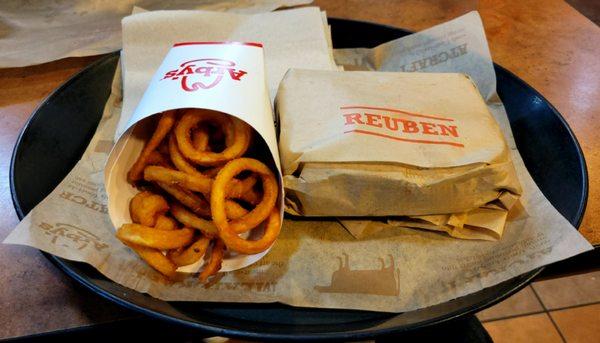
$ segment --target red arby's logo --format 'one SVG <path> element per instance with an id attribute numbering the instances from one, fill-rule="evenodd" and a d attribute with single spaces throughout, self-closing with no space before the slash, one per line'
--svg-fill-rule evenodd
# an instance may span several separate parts
<path id="1" fill-rule="evenodd" d="M 177 69 L 167 72 L 161 80 L 167 79 L 176 80 L 180 79 L 182 89 L 189 92 L 196 91 L 200 89 L 209 89 L 214 87 L 221 82 L 222 78 L 229 78 L 234 81 L 241 81 L 242 77 L 248 73 L 243 70 L 235 68 L 236 63 L 228 60 L 215 58 L 205 58 L 192 60 L 182 63 Z"/>

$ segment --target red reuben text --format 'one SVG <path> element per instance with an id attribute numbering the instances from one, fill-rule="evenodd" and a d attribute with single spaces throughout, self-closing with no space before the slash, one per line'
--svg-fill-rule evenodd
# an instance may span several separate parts
<path id="1" fill-rule="evenodd" d="M 384 108 L 368 106 L 346 106 L 339 108 L 343 110 L 342 117 L 344 121 L 344 126 L 349 128 L 344 133 L 353 133 L 366 134 L 396 140 L 417 143 L 451 145 L 449 146 L 465 147 L 451 138 L 460 138 L 460 131 L 458 126 L 454 124 L 454 119 L 440 116 L 415 113 L 402 110 Z M 432 140 L 427 138 L 436 136 L 439 138 Z"/>

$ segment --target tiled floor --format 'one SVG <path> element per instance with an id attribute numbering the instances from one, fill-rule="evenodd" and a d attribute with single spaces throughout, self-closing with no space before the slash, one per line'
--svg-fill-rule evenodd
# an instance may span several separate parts
<path id="1" fill-rule="evenodd" d="M 589 342 L 600 343 L 600 271 L 590 273 L 536 282 L 511 297 L 493 307 L 483 311 L 477 315 L 496 343 L 512 342 Z M 596 24 L 600 26 L 600 0 L 566 0 L 570 4 Z"/>
<path id="2" fill-rule="evenodd" d="M 511 342 L 541 342 L 545 343 L 560 342 L 581 342 L 600 343 L 600 270 L 590 273 L 535 282 L 504 301 L 477 314 L 477 315 L 496 343 Z"/>

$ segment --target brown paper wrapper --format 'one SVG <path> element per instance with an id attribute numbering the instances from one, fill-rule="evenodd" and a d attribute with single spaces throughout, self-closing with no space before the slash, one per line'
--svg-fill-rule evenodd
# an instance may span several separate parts
<path id="1" fill-rule="evenodd" d="M 505 141 L 499 128 L 471 80 L 463 74 L 355 72 L 300 70 L 290 70 L 282 82 L 276 101 L 276 110 L 280 119 L 281 131 L 279 143 L 286 193 L 286 211 L 296 215 L 309 216 L 408 216 L 467 212 L 499 199 L 506 191 L 518 197 L 521 190 Z"/>

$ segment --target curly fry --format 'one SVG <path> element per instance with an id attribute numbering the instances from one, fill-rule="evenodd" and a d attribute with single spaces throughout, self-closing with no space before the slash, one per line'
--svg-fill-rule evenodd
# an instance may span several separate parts
<path id="1" fill-rule="evenodd" d="M 266 250 L 273 242 L 279 233 L 280 227 L 279 213 L 275 207 L 275 203 L 278 195 L 278 187 L 276 179 L 270 169 L 260 161 L 248 158 L 240 158 L 227 163 L 219 173 L 213 185 L 210 202 L 213 222 L 217 227 L 221 238 L 228 248 L 239 253 L 252 254 Z M 246 215 L 240 218 L 228 221 L 225 206 L 225 192 L 226 186 L 231 179 L 244 170 L 250 170 L 259 174 L 263 183 L 264 196 L 260 203 Z M 266 230 L 262 238 L 256 241 L 249 241 L 239 237 L 237 232 L 242 232 L 256 227 L 267 218 Z"/>
<path id="2" fill-rule="evenodd" d="M 157 182 L 157 185 L 168 193 L 184 205 L 189 208 L 195 213 L 202 216 L 210 217 L 210 207 L 207 201 L 199 196 L 177 185 L 174 185 L 163 182 Z"/>
<path id="3" fill-rule="evenodd" d="M 184 157 L 179 150 L 174 134 L 171 134 L 169 138 L 169 151 L 171 159 L 176 168 L 188 174 L 200 177 L 204 177 L 205 175 L 199 171 L 190 163 Z"/>
<path id="4" fill-rule="evenodd" d="M 175 250 L 171 250 L 167 253 L 167 257 L 174 263 L 178 266 L 186 266 L 195 263 L 203 257 L 208 247 L 210 242 L 210 238 L 203 236 L 199 238 L 186 248 Z"/>
<path id="5" fill-rule="evenodd" d="M 242 238 L 237 235 L 237 233 L 227 229 L 219 231 L 221 239 L 224 241 L 228 249 L 241 253 L 248 254 L 255 254 L 264 251 L 270 247 L 278 236 L 281 228 L 280 217 L 279 211 L 275 208 L 274 208 L 267 219 L 264 234 L 260 239 L 251 241 Z"/>
<path id="6" fill-rule="evenodd" d="M 121 225 L 116 234 L 117 238 L 133 250 L 154 269 L 172 280 L 176 276 L 176 268 L 198 262 L 207 253 L 208 245 L 213 245 L 199 278 L 203 282 L 220 270 L 226 249 L 243 254 L 254 254 L 265 251 L 273 244 L 281 229 L 281 217 L 276 205 L 279 194 L 279 184 L 273 172 L 263 163 L 255 159 L 240 157 L 246 153 L 252 138 L 252 128 L 240 119 L 214 111 L 198 109 L 164 111 L 157 121 L 155 130 L 126 176 L 128 181 L 134 184 L 143 179 L 163 189 L 162 196 L 148 191 L 140 192 L 130 201 L 130 214 L 134 223 Z M 263 236 L 256 240 L 241 238 L 240 234 L 259 227 L 263 228 Z M 246 210 L 246 205 L 254 207 Z"/>
<path id="7" fill-rule="evenodd" d="M 261 162 L 257 160 L 249 158 L 240 158 L 228 162 L 222 169 L 217 176 L 213 184 L 210 202 L 213 221 L 220 231 L 226 226 L 231 228 L 234 232 L 242 232 L 247 231 L 257 226 L 265 220 L 275 205 L 279 191 L 277 181 L 271 170 Z M 227 222 L 227 217 L 225 211 L 225 200 L 226 196 L 224 191 L 232 178 L 244 170 L 250 170 L 260 175 L 263 185 L 263 197 L 261 201 L 252 211 L 240 218 Z"/>
<path id="8" fill-rule="evenodd" d="M 204 172 L 203 170 L 203 174 L 207 176 L 212 178 L 216 177 L 216 176 L 222 167 L 220 166 L 218 167 L 214 167 L 207 169 Z"/>
<path id="9" fill-rule="evenodd" d="M 257 177 L 253 175 L 241 180 L 233 179 L 228 191 L 226 195 L 230 198 L 240 199 L 245 201 L 250 204 L 255 205 L 259 203 L 261 198 L 259 194 L 253 188 L 257 181 Z"/>
<path id="10" fill-rule="evenodd" d="M 173 230 L 178 229 L 178 227 L 177 222 L 173 219 L 164 215 L 159 215 L 154 226 L 156 229 L 163 230 Z"/>
<path id="11" fill-rule="evenodd" d="M 251 135 L 251 129 L 246 123 L 234 117 L 226 117 L 216 112 L 212 112 L 204 110 L 189 109 L 182 117 L 176 126 L 174 131 L 179 149 L 182 155 L 197 164 L 205 166 L 212 166 L 222 164 L 228 160 L 239 157 L 245 153 L 249 146 Z M 195 149 L 191 140 L 191 130 L 202 121 L 210 121 L 219 123 L 225 133 L 225 142 L 226 147 L 223 151 L 218 153 L 210 151 L 200 151 Z"/>
<path id="12" fill-rule="evenodd" d="M 219 239 L 217 239 L 214 244 L 211 253 L 210 259 L 202 271 L 199 276 L 200 281 L 204 282 L 211 276 L 216 274 L 220 270 L 225 250 L 225 246 L 223 242 Z"/>
<path id="13" fill-rule="evenodd" d="M 171 206 L 171 214 L 181 223 L 185 226 L 200 230 L 205 235 L 209 237 L 214 237 L 218 235 L 218 231 L 215 225 L 210 221 L 199 217 L 186 209 L 181 205 L 177 203 L 173 203 Z M 248 211 L 233 201 L 226 201 L 226 212 L 229 219 L 236 219 L 241 217 L 248 213 Z"/>
<path id="14" fill-rule="evenodd" d="M 129 171 L 127 176 L 130 183 L 134 183 L 142 178 L 142 174 L 150 155 L 160 144 L 166 135 L 168 134 L 175 123 L 176 115 L 176 111 L 173 110 L 162 113 L 159 120 L 155 131 L 150 139 L 144 147 L 138 158 Z"/>
<path id="15" fill-rule="evenodd" d="M 206 127 L 200 127 L 198 130 L 194 131 L 193 135 L 192 136 L 193 145 L 195 149 L 200 151 L 204 151 L 208 150 L 210 138 L 209 133 Z"/>
<path id="16" fill-rule="evenodd" d="M 249 211 L 236 202 L 231 200 L 226 200 L 225 203 L 225 211 L 228 219 L 237 219 L 242 217 L 246 215 Z M 240 231 L 237 233 L 241 233 L 246 231 Z"/>
<path id="17" fill-rule="evenodd" d="M 170 164 L 166 158 L 159 152 L 157 151 L 152 151 L 148 157 L 147 161 L 147 165 L 158 165 L 166 167 L 168 167 Z"/>
<path id="18" fill-rule="evenodd" d="M 148 181 L 162 182 L 168 184 L 177 185 L 195 192 L 199 192 L 209 196 L 212 186 L 213 180 L 205 176 L 188 174 L 184 172 L 160 166 L 155 166 L 149 165 L 144 170 L 144 179 Z M 238 198 L 246 201 L 252 204 L 256 204 L 259 197 L 253 187 L 257 180 L 253 175 L 243 180 L 233 179 L 228 189 L 228 198 Z"/>
<path id="19" fill-rule="evenodd" d="M 213 180 L 204 176 L 198 176 L 189 174 L 176 170 L 159 166 L 147 166 L 144 170 L 144 179 L 148 181 L 152 181 L 178 185 L 189 190 L 206 194 L 210 193 Z"/>
<path id="20" fill-rule="evenodd" d="M 157 219 L 170 209 L 166 200 L 161 196 L 148 191 L 137 193 L 130 201 L 130 214 L 133 222 L 148 226 L 155 226 Z"/>
<path id="21" fill-rule="evenodd" d="M 139 245 L 134 244 L 127 242 L 122 242 L 133 250 L 145 261 L 153 268 L 168 278 L 171 279 L 175 278 L 177 266 L 158 250 Z"/>
<path id="22" fill-rule="evenodd" d="M 194 214 L 186 209 L 181 205 L 177 203 L 173 203 L 171 206 L 171 214 L 180 222 L 185 226 L 193 228 L 201 231 L 205 235 L 211 237 L 215 237 L 218 233 L 216 226 L 210 221 L 199 217 Z"/>
<path id="23" fill-rule="evenodd" d="M 192 229 L 186 228 L 175 230 L 160 230 L 142 225 L 138 224 L 124 224 L 118 230 L 116 235 L 119 240 L 130 243 L 160 250 L 166 250 L 179 248 L 189 244 L 192 240 L 194 232 Z"/>

